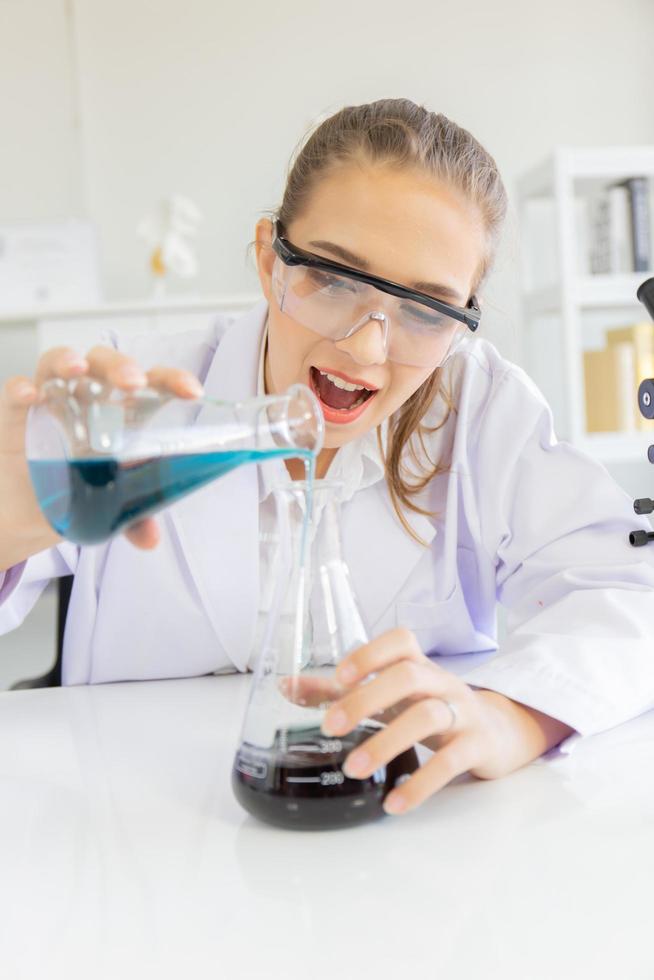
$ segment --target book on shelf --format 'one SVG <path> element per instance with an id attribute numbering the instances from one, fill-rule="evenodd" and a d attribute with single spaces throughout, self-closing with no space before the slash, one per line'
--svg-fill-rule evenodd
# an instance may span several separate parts
<path id="1" fill-rule="evenodd" d="M 636 405 L 633 384 L 635 356 L 634 346 L 631 342 L 615 343 L 600 350 L 584 351 L 584 370 L 586 413 L 586 432 L 636 431 Z"/>
<path id="2" fill-rule="evenodd" d="M 637 408 L 637 394 L 640 383 L 646 378 L 654 378 L 654 324 L 650 321 L 642 321 L 622 327 L 607 330 L 607 344 L 609 348 L 626 343 L 631 344 L 634 352 L 633 362 L 632 389 L 636 429 L 643 431 L 650 431 L 654 429 L 654 421 L 645 419 Z"/>
<path id="3" fill-rule="evenodd" d="M 636 176 L 608 185 L 588 200 L 586 233 L 588 240 L 590 274 L 604 274 L 646 271 L 652 268 L 652 209 L 650 205 L 650 182 L 647 176 Z"/>
<path id="4" fill-rule="evenodd" d="M 610 203 L 607 195 L 603 193 L 595 195 L 588 200 L 588 228 L 589 250 L 589 264 L 591 274 L 604 274 L 610 271 L 611 256 L 610 249 L 611 232 L 610 223 Z"/>
<path id="5" fill-rule="evenodd" d="M 654 323 L 646 321 L 606 330 L 606 346 L 600 350 L 589 350 L 584 352 L 584 368 L 586 423 L 587 432 L 654 431 L 654 421 L 645 419 L 639 411 L 637 393 L 641 381 L 654 376 Z"/>
<path id="6" fill-rule="evenodd" d="M 649 185 L 649 178 L 641 176 L 631 178 L 616 185 L 627 189 L 629 196 L 629 204 L 630 226 L 632 246 L 632 271 L 648 271 L 652 266 Z"/>
<path id="7" fill-rule="evenodd" d="M 629 272 L 634 270 L 634 256 L 631 227 L 630 203 L 629 190 L 624 184 L 613 184 L 608 189 L 610 220 L 609 263 L 609 272 Z"/>

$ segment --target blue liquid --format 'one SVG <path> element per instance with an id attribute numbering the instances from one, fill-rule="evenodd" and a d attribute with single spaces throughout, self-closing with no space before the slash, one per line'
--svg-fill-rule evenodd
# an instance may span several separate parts
<path id="1" fill-rule="evenodd" d="M 302 457 L 309 476 L 312 472 L 313 452 L 306 450 L 273 449 L 265 450 L 241 450 L 191 454 L 182 454 L 123 461 L 115 458 L 36 460 L 29 461 L 30 475 L 40 507 L 51 525 L 64 538 L 83 545 L 100 543 L 135 521 L 151 515 L 196 489 L 226 474 L 240 465 L 276 458 Z"/>

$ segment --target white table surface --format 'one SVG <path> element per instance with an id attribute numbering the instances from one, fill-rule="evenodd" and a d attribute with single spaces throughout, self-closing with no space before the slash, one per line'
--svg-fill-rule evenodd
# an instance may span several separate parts
<path id="1" fill-rule="evenodd" d="M 569 759 L 537 762 L 502 780 L 485 782 L 463 776 L 412 814 L 338 832 L 287 832 L 258 823 L 241 810 L 231 794 L 229 777 L 250 679 L 239 675 L 3 693 L 0 698 L 0 975 L 4 980 L 137 978 L 285 978 L 435 978 L 557 980 L 654 978 L 654 712 L 579 744 Z"/>

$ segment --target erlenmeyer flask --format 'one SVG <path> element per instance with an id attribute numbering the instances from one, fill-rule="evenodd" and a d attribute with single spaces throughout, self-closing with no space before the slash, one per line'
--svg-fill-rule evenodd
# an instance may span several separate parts
<path id="1" fill-rule="evenodd" d="M 241 465 L 274 457 L 304 457 L 307 467 L 321 447 L 324 423 L 317 399 L 308 387 L 294 384 L 284 395 L 255 398 L 239 402 L 222 402 L 206 397 L 185 400 L 151 388 L 124 391 L 87 376 L 72 380 L 54 379 L 43 384 L 40 402 L 29 410 L 26 432 L 26 452 L 31 478 L 40 507 L 54 530 L 79 545 L 100 543 L 137 520 L 153 514 L 174 501 Z"/>
<path id="2" fill-rule="evenodd" d="M 351 779 L 341 770 L 346 756 L 382 726 L 380 718 L 367 719 L 348 735 L 336 738 L 323 735 L 320 723 L 331 703 L 344 693 L 335 678 L 335 668 L 343 657 L 369 640 L 341 550 L 338 503 L 335 494 L 338 484 L 326 480 L 291 484 L 275 490 L 280 534 L 280 559 L 275 569 L 277 587 L 257 663 L 232 776 L 233 790 L 240 804 L 253 815 L 278 826 L 306 829 L 328 829 L 359 824 L 382 816 L 384 796 L 419 765 L 415 750 L 410 749 L 365 779 Z"/>

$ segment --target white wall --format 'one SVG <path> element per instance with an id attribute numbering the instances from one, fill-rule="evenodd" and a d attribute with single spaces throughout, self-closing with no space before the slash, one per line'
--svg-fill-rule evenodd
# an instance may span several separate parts
<path id="1" fill-rule="evenodd" d="M 389 96 L 406 96 L 444 113 L 471 131 L 495 157 L 511 193 L 515 176 L 548 153 L 556 142 L 582 145 L 654 142 L 654 113 L 650 104 L 654 4 L 649 0 L 554 0 L 542 5 L 516 0 L 444 2 L 440 0 L 375 0 L 230 4 L 201 0 L 0 0 L 0 118 L 5 136 L 0 162 L 0 221 L 87 213 L 100 229 L 105 290 L 109 298 L 136 298 L 147 292 L 143 244 L 135 236 L 135 224 L 160 196 L 176 190 L 192 195 L 207 215 L 199 239 L 200 291 L 250 292 L 257 289 L 256 277 L 244 254 L 260 212 L 279 203 L 290 152 L 314 117 L 344 105 Z M 511 213 L 497 271 L 488 287 L 485 329 L 509 357 L 521 361 L 515 218 Z M 76 35 L 72 51 L 66 35 L 66 7 L 73 11 Z M 76 97 L 81 111 L 81 140 L 77 144 L 74 117 Z M 75 70 L 78 87 L 71 93 L 68 70 Z"/>
<path id="2" fill-rule="evenodd" d="M 67 218 L 83 209 L 76 128 L 74 63 L 70 49 L 66 0 L 0 0 L 0 222 L 42 221 Z"/>

